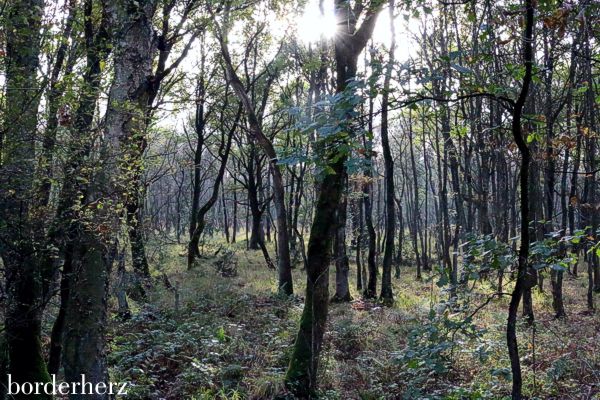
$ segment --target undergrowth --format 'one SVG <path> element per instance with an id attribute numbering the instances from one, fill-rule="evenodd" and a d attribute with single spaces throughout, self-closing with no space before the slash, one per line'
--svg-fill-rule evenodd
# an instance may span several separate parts
<path id="1" fill-rule="evenodd" d="M 283 380 L 303 304 L 304 276 L 299 267 L 294 270 L 296 295 L 288 299 L 275 295 L 275 272 L 265 267 L 260 252 L 248 252 L 240 242 L 227 255 L 235 254 L 236 273 L 225 277 L 218 269 L 219 258 L 210 246 L 193 270 L 186 271 L 182 246 L 171 245 L 162 249 L 160 274 L 165 273 L 178 295 L 157 283 L 151 291 L 149 305 L 133 305 L 136 312 L 131 320 L 124 322 L 113 319 L 109 340 L 111 379 L 132 382 L 127 399 L 291 399 L 284 389 Z M 361 300 L 358 292 L 351 293 L 356 300 L 349 304 L 331 304 L 321 363 L 319 396 L 323 399 L 498 399 L 506 397 L 510 391 L 510 373 L 504 336 L 508 296 L 489 298 L 495 286 L 486 280 L 477 282 L 478 290 L 461 298 L 459 306 L 446 301 L 449 294 L 436 284 L 440 278 L 435 273 L 421 281 L 416 281 L 414 268 L 402 266 L 400 279 L 395 280 L 396 303 L 392 308 Z M 524 392 L 532 398 L 589 398 L 599 391 L 600 360 L 596 351 L 600 330 L 600 320 L 597 315 L 583 313 L 585 288 L 580 281 L 587 278 L 582 273 L 578 279 L 565 278 L 565 298 L 569 319 L 560 322 L 552 319 L 548 293 L 534 293 L 537 321 L 533 327 L 519 326 L 519 340 L 525 380 Z M 473 313 L 484 301 L 486 306 Z"/>

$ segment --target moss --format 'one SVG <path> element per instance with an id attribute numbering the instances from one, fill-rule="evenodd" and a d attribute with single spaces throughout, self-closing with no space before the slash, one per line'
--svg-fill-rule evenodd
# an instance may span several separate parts
<path id="1" fill-rule="evenodd" d="M 47 383 L 51 380 L 46 368 L 46 364 L 43 357 L 41 342 L 38 336 L 31 334 L 22 336 L 19 341 L 12 342 L 12 347 L 9 351 L 13 356 L 9 371 L 11 373 L 13 382 Z M 26 395 L 18 394 L 10 396 L 11 399 L 22 399 L 45 400 L 51 399 L 52 396 L 44 394 L 34 394 Z M 15 360 L 20 360 L 20 362 L 15 362 Z"/>
<path id="2" fill-rule="evenodd" d="M 285 385 L 293 394 L 299 398 L 309 398 L 312 396 L 311 381 L 311 365 L 314 355 L 312 351 L 312 346 L 314 346 L 312 333 L 314 316 L 312 307 L 313 301 L 312 291 L 309 286 L 307 289 L 307 295 L 303 311 L 300 322 L 300 328 L 296 338 L 289 366 L 285 378 Z"/>

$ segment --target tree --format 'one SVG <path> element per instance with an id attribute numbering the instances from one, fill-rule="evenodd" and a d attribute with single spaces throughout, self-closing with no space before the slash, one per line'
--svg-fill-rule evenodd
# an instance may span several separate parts
<path id="1" fill-rule="evenodd" d="M 391 42 L 389 52 L 388 64 L 385 74 L 382 98 L 381 135 L 385 172 L 385 202 L 386 206 L 385 227 L 385 246 L 383 262 L 381 297 L 384 301 L 389 302 L 393 301 L 392 282 L 392 266 L 394 254 L 395 217 L 395 206 L 394 165 L 389 143 L 388 132 L 388 116 L 390 83 L 394 59 L 394 55 L 396 44 L 394 22 L 394 10 L 395 4 L 394 0 L 390 0 L 389 5 Z"/>
<path id="2" fill-rule="evenodd" d="M 147 94 L 143 89 L 151 70 L 153 29 L 152 20 L 157 3 L 151 1 L 141 4 L 134 1 L 124 0 L 111 3 L 106 10 L 109 16 L 114 34 L 114 53 L 115 57 L 114 76 L 109 95 L 105 132 L 100 151 L 101 161 L 94 178 L 95 185 L 87 187 L 83 195 L 81 213 L 78 220 L 78 234 L 73 244 L 73 272 L 69 288 L 69 298 L 66 306 L 63 359 L 66 382 L 78 382 L 84 373 L 88 382 L 97 383 L 106 383 L 108 378 L 105 354 L 105 336 L 107 316 L 107 300 L 110 269 L 117 250 L 114 239 L 119 227 L 120 216 L 127 194 L 131 193 L 132 171 L 128 166 L 132 151 L 132 139 L 145 132 L 145 107 L 148 101 Z M 107 394 L 93 396 L 99 399 L 108 398 Z M 83 398 L 87 395 L 72 395 L 74 399 Z M 113 173 L 115 165 L 118 173 Z"/>
<path id="3" fill-rule="evenodd" d="M 73 242 L 77 241 L 77 236 L 80 228 L 78 214 L 80 195 L 86 195 L 90 176 L 86 160 L 90 156 L 97 131 L 93 126 L 94 115 L 101 89 L 102 67 L 110 53 L 110 39 L 108 14 L 104 3 L 100 3 L 102 7 L 102 16 L 96 27 L 92 18 L 93 1 L 86 0 L 83 5 L 84 32 L 83 39 L 85 46 L 86 63 L 72 126 L 65 121 L 66 128 L 73 132 L 72 139 L 68 145 L 69 161 L 63 167 L 64 183 L 60 189 L 56 209 L 46 237 L 49 251 L 44 252 L 42 262 L 49 281 L 54 274 L 58 260 L 63 260 L 60 284 L 60 307 L 52 329 L 48 369 L 50 373 L 56 374 L 60 368 L 63 346 L 63 334 L 67 309 L 69 303 L 71 280 L 74 274 L 73 265 L 75 259 Z"/>
<path id="4" fill-rule="evenodd" d="M 234 120 L 227 133 L 222 130 L 221 137 L 217 154 L 220 159 L 220 164 L 209 199 L 201 206 L 197 210 L 194 219 L 196 225 L 192 234 L 188 248 L 188 268 L 192 268 L 195 258 L 198 254 L 198 245 L 200 237 L 203 232 L 206 223 L 205 220 L 206 215 L 218 200 L 219 188 L 221 187 L 226 170 L 234 133 L 238 127 L 242 109 L 240 104 L 234 118 Z M 221 129 L 225 128 L 225 116 L 229 105 L 226 97 L 221 114 L 220 122 Z M 201 136 L 198 136 L 198 141 L 201 142 Z M 197 112 L 196 119 L 201 114 Z M 201 152 L 201 147 L 196 153 Z M 227 89 L 225 93 L 227 96 Z"/>
<path id="5" fill-rule="evenodd" d="M 36 210 L 34 206 L 33 178 L 35 171 L 36 140 L 38 120 L 38 107 L 40 100 L 40 92 L 37 74 L 41 42 L 41 27 L 44 5 L 42 0 L 23 0 L 9 3 L 4 20 L 6 36 L 6 104 L 4 112 L 4 134 L 1 141 L 0 221 L 0 252 L 6 271 L 6 283 L 8 300 L 5 323 L 9 363 L 8 373 L 12 376 L 13 382 L 48 382 L 50 378 L 44 361 L 41 341 L 42 297 L 42 280 L 37 250 L 41 243 L 35 243 L 36 231 L 39 227 L 36 222 Z M 38 399 L 51 398 L 46 395 L 38 395 Z M 32 397 L 18 394 L 16 398 Z"/>
<path id="6" fill-rule="evenodd" d="M 328 310 L 328 280 L 331 251 L 335 228 L 335 214 L 343 192 L 345 164 L 348 155 L 344 149 L 345 138 L 335 142 L 324 155 L 323 159 L 328 171 L 319 183 L 317 200 L 308 244 L 307 267 L 307 286 L 304 308 L 290 363 L 286 375 L 286 385 L 297 397 L 309 397 L 317 387 L 317 374 L 319 358 Z M 381 7 L 381 2 L 372 2 L 365 4 L 358 0 L 352 9 L 350 3 L 340 0 L 335 1 L 336 18 L 341 21 L 335 40 L 336 93 L 343 96 L 347 91 L 352 92 L 352 82 L 356 77 L 358 57 L 366 45 L 373 32 L 378 13 Z M 352 124 L 352 111 L 349 107 L 344 110 L 345 118 L 343 129 L 348 129 Z M 356 26 L 362 15 L 362 24 Z"/>
<path id="7" fill-rule="evenodd" d="M 255 108 L 234 68 L 229 51 L 227 41 L 227 28 L 223 29 L 217 25 L 216 35 L 221 47 L 221 52 L 225 65 L 228 80 L 244 108 L 252 137 L 257 141 L 268 158 L 270 170 L 273 180 L 273 199 L 275 204 L 276 212 L 278 251 L 278 270 L 279 276 L 278 291 L 288 295 L 293 294 L 293 284 L 291 272 L 291 261 L 290 257 L 286 207 L 284 182 L 277 155 L 273 143 L 264 133 L 255 112 Z M 229 18 L 229 10 L 225 10 L 225 20 Z"/>
<path id="8" fill-rule="evenodd" d="M 146 184 L 142 181 L 144 168 L 144 155 L 148 144 L 147 133 L 163 83 L 176 69 L 186 57 L 192 45 L 197 37 L 205 28 L 201 26 L 194 27 L 193 32 L 190 37 L 185 43 L 181 52 L 169 65 L 168 63 L 174 47 L 181 42 L 188 28 L 186 24 L 190 17 L 197 8 L 200 2 L 196 0 L 182 2 L 178 0 L 167 0 L 162 6 L 162 13 L 160 23 L 160 32 L 154 37 L 150 53 L 144 57 L 156 57 L 156 63 L 137 96 L 141 98 L 146 98 L 145 121 L 145 129 L 132 136 L 129 146 L 131 153 L 131 192 L 127 194 L 126 203 L 126 208 L 128 227 L 128 233 L 131 249 L 133 270 L 137 275 L 137 279 L 141 279 L 147 282 L 150 277 L 149 267 L 145 247 L 145 241 L 143 227 L 143 205 L 146 194 Z M 182 8 L 175 25 L 173 15 L 179 4 Z M 141 282 L 137 284 L 139 293 L 144 297 L 144 291 Z"/>
<path id="9" fill-rule="evenodd" d="M 513 137 L 521 155 L 520 170 L 520 193 L 521 201 L 520 205 L 521 227 L 520 231 L 521 237 L 518 258 L 516 283 L 512 293 L 508 313 L 508 318 L 506 334 L 508 350 L 511 363 L 512 379 L 512 398 L 518 400 L 522 398 L 522 380 L 516 333 L 516 320 L 519 303 L 525 289 L 535 285 L 535 278 L 530 277 L 530 268 L 528 264 L 529 246 L 529 167 L 531 155 L 523 134 L 522 123 L 522 114 L 532 80 L 533 62 L 533 44 L 534 14 L 535 8 L 532 0 L 525 0 L 525 24 L 523 40 L 523 60 L 525 71 L 520 92 L 512 110 L 512 124 L 511 129 Z"/>

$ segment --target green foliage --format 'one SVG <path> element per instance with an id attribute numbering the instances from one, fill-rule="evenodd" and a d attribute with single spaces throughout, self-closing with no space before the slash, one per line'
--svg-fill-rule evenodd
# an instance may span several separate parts
<path id="1" fill-rule="evenodd" d="M 424 394 L 421 388 L 426 386 L 426 381 L 449 373 L 452 368 L 452 357 L 453 353 L 463 340 L 479 340 L 485 332 L 474 324 L 471 316 L 465 316 L 459 313 L 451 313 L 451 303 L 440 303 L 435 309 L 431 309 L 426 320 L 409 331 L 405 350 L 396 354 L 396 362 L 400 364 L 402 372 L 400 378 L 405 382 L 406 388 L 403 394 L 403 399 L 423 398 Z M 480 353 L 484 350 L 480 347 Z"/>
<path id="2" fill-rule="evenodd" d="M 292 165 L 308 161 L 312 162 L 321 176 L 332 172 L 330 165 L 340 159 L 351 157 L 354 152 L 361 147 L 356 139 L 360 134 L 364 133 L 358 125 L 356 120 L 359 114 L 357 108 L 364 101 L 368 91 L 375 83 L 373 75 L 370 80 L 373 85 L 369 86 L 364 80 L 353 80 L 348 83 L 346 89 L 342 92 L 327 96 L 312 107 L 312 120 L 299 119 L 292 129 L 308 137 L 315 135 L 317 140 L 313 153 L 307 156 L 302 148 L 289 149 L 283 157 L 278 160 L 278 164 Z M 358 157 L 348 161 L 348 173 L 350 174 L 364 167 L 364 158 Z M 303 114 L 298 107 L 292 107 L 287 112 L 297 117 Z"/>
<path id="3" fill-rule="evenodd" d="M 454 69 L 460 73 L 463 74 L 471 74 L 474 72 L 469 68 L 454 63 L 451 65 L 453 69 Z"/>
<path id="4" fill-rule="evenodd" d="M 553 232 L 547 235 L 545 239 L 531 244 L 530 255 L 530 261 L 532 266 L 539 271 L 547 268 L 558 271 L 567 271 L 569 266 L 577 262 L 577 256 L 570 251 L 575 246 L 579 244 L 584 237 L 584 231 L 577 231 L 573 236 L 562 236 L 561 232 Z"/>
<path id="5" fill-rule="evenodd" d="M 569 359 L 563 356 L 558 358 L 554 361 L 553 361 L 551 366 L 546 372 L 546 376 L 551 382 L 555 382 L 559 381 L 563 379 L 571 373 L 573 366 Z"/>
<path id="6" fill-rule="evenodd" d="M 488 272 L 491 270 L 499 272 L 507 270 L 516 260 L 516 255 L 511 247 L 506 243 L 496 240 L 492 235 L 480 236 L 468 234 L 463 245 L 463 280 L 475 280 L 480 278 L 482 273 Z"/>
<path id="7" fill-rule="evenodd" d="M 237 386 L 244 376 L 244 369 L 241 365 L 235 364 L 230 364 L 232 365 L 227 365 L 221 369 L 220 374 L 222 383 L 225 388 L 233 388 Z"/>
<path id="8" fill-rule="evenodd" d="M 156 306 L 144 306 L 129 322 L 113 324 L 110 343 L 111 380 L 131 382 L 130 399 L 164 398 L 168 391 L 176 398 L 215 399 L 287 399 L 283 379 L 302 306 L 297 298 L 281 298 L 270 295 L 274 275 L 261 264 L 247 261 L 263 257 L 257 252 L 243 252 L 244 242 L 235 245 L 240 264 L 238 277 L 224 278 L 207 263 L 207 268 L 169 277 L 173 281 L 180 281 L 181 311 L 172 313 L 173 295 L 166 291 L 150 296 Z M 404 265 L 407 273 L 394 282 L 399 297 L 395 307 L 382 309 L 377 303 L 332 305 L 321 361 L 321 398 L 405 399 L 500 399 L 510 385 L 503 327 L 508 296 L 487 303 L 482 298 L 490 288 L 484 279 L 471 280 L 475 285 L 461 285 L 455 301 L 440 301 L 449 295 L 430 281 L 416 282 L 413 278 L 414 269 Z M 552 320 L 550 330 L 540 329 L 536 337 L 538 397 L 547 398 L 551 394 L 558 398 L 577 383 L 576 373 L 594 360 L 580 351 L 563 354 L 556 351 L 571 343 L 582 327 Z M 469 243 L 473 265 L 490 261 L 494 252 L 501 258 L 502 246 L 485 255 L 495 244 L 483 237 L 471 237 Z M 164 251 L 165 272 L 171 274 L 181 260 L 175 245 L 172 251 Z M 523 360 L 531 360 L 531 351 L 526 340 L 522 340 L 521 348 Z M 582 244 L 589 240 L 581 231 L 568 240 Z M 530 364 L 525 363 L 526 388 L 531 388 Z M 578 281 L 566 280 L 568 290 L 579 287 Z M 429 296 L 430 289 L 432 301 L 437 303 L 431 311 Z M 534 296 L 534 300 L 541 311 L 540 300 Z M 483 304 L 481 311 L 473 314 Z"/>
<path id="9" fill-rule="evenodd" d="M 217 330 L 215 334 L 215 337 L 218 341 L 223 343 L 224 342 L 228 341 L 228 337 L 223 327 L 221 325 Z"/>
<path id="10" fill-rule="evenodd" d="M 357 324 L 352 319 L 346 318 L 336 322 L 334 329 L 337 332 L 332 341 L 335 346 L 340 352 L 342 358 L 352 359 L 367 347 L 368 337 L 367 327 L 363 324 Z"/>

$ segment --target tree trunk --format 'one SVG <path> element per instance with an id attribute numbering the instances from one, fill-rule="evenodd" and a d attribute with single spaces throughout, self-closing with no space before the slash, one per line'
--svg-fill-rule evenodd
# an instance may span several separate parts
<path id="1" fill-rule="evenodd" d="M 5 324 L 9 363 L 7 372 L 11 374 L 12 382 L 48 382 L 50 378 L 44 361 L 41 340 L 41 321 L 43 308 L 42 295 L 43 281 L 35 251 L 36 230 L 41 229 L 36 222 L 33 200 L 33 186 L 35 167 L 35 140 L 37 132 L 39 98 L 37 77 L 41 39 L 41 23 L 44 11 L 44 2 L 40 0 L 19 0 L 7 3 L 3 17 L 6 40 L 5 69 L 5 94 L 3 113 L 3 133 L 0 156 L 0 250 L 6 274 L 7 304 L 5 318 Z M 52 396 L 42 395 L 21 395 L 10 396 L 16 399 L 48 399 Z"/>
<path id="2" fill-rule="evenodd" d="M 365 173 L 366 181 L 363 185 L 363 189 L 364 199 L 363 197 L 365 222 L 367 233 L 367 241 L 368 245 L 367 256 L 367 268 L 368 280 L 363 282 L 363 286 L 365 286 L 363 294 L 367 298 L 376 298 L 377 282 L 376 247 L 376 232 L 374 227 L 372 214 L 373 214 L 372 206 L 373 202 L 372 173 L 372 168 L 371 164 L 372 156 L 372 144 L 370 140 L 365 146 L 368 163 Z"/>
<path id="3" fill-rule="evenodd" d="M 259 143 L 269 160 L 269 167 L 273 181 L 273 197 L 276 213 L 277 236 L 278 260 L 278 270 L 279 276 L 278 291 L 287 295 L 293 294 L 293 284 L 291 270 L 291 262 L 289 248 L 289 241 L 287 223 L 287 217 L 285 203 L 285 194 L 284 181 L 273 144 L 270 139 L 266 137 L 256 115 L 254 107 L 242 83 L 237 75 L 233 66 L 226 42 L 222 37 L 223 31 L 219 35 L 221 47 L 221 52 L 225 62 L 228 79 L 244 108 L 250 128 L 251 136 Z"/>
<path id="4" fill-rule="evenodd" d="M 394 0 L 390 0 L 388 5 L 390 17 L 390 27 L 391 41 L 388 64 L 384 80 L 381 117 L 381 136 L 384 162 L 385 196 L 386 215 L 385 216 L 385 243 L 382 274 L 381 299 L 387 303 L 393 302 L 393 294 L 391 278 L 392 274 L 392 266 L 394 254 L 395 214 L 394 165 L 389 143 L 388 132 L 388 118 L 389 96 L 391 75 L 393 70 L 394 58 L 394 52 L 396 47 L 394 21 Z"/>
<path id="5" fill-rule="evenodd" d="M 356 273 L 356 288 L 360 293 L 363 289 L 363 282 L 362 277 L 363 271 L 363 267 L 361 259 L 363 236 L 364 232 L 363 215 L 363 199 L 358 197 L 353 203 L 353 228 L 355 235 L 355 245 L 356 251 L 355 256 L 355 260 L 357 272 Z"/>
<path id="6" fill-rule="evenodd" d="M 142 217 L 142 210 L 141 203 L 145 194 L 140 193 L 135 199 L 131 199 L 126 205 L 127 217 L 128 236 L 130 242 L 132 267 L 134 275 L 134 284 L 137 301 L 146 301 L 146 286 L 150 284 L 150 272 L 145 247 L 145 240 L 143 236 Z M 140 188 L 139 191 L 145 193 L 145 190 Z"/>
<path id="7" fill-rule="evenodd" d="M 196 234 L 198 226 L 198 214 L 200 206 L 200 198 L 202 187 L 202 155 L 204 150 L 206 117 L 205 112 L 206 90 L 204 76 L 205 71 L 204 52 L 201 56 L 200 74 L 195 91 L 196 99 L 196 103 L 194 119 L 194 131 L 196 135 L 196 145 L 194 149 L 194 161 L 192 191 L 192 201 L 190 213 L 188 253 L 187 261 L 188 269 L 190 269 L 196 258 L 200 256 L 199 251 L 199 243 L 200 235 Z"/>
<path id="8" fill-rule="evenodd" d="M 218 154 L 220 158 L 220 165 L 213 186 L 210 198 L 198 209 L 195 219 L 196 225 L 188 245 L 188 270 L 193 268 L 195 259 L 199 254 L 198 245 L 206 224 L 205 217 L 217 201 L 219 196 L 219 191 L 225 173 L 230 152 L 234 133 L 238 126 L 242 109 L 239 105 L 234 120 L 227 134 L 222 133 Z M 224 113 L 228 104 L 224 104 L 223 113 Z"/>
<path id="9" fill-rule="evenodd" d="M 418 233 L 420 229 L 420 218 L 419 201 L 418 188 L 417 171 L 415 157 L 412 124 L 412 113 L 409 109 L 409 127 L 408 131 L 409 141 L 410 158 L 412 173 L 412 190 L 413 196 L 412 219 L 411 233 L 413 245 L 413 249 L 415 253 L 416 265 L 417 269 L 416 274 L 417 281 L 422 279 L 421 270 L 421 258 L 419 254 L 418 239 Z"/>
<path id="10" fill-rule="evenodd" d="M 66 308 L 63 342 L 65 381 L 73 383 L 80 381 L 82 373 L 94 385 L 101 383 L 107 384 L 108 379 L 105 355 L 105 337 L 107 313 L 108 279 L 115 250 L 114 239 L 119 229 L 119 213 L 112 205 L 123 203 L 137 188 L 130 187 L 135 180 L 135 169 L 128 168 L 127 160 L 135 155 L 137 151 L 135 138 L 144 133 L 146 128 L 147 91 L 141 90 L 147 86 L 147 78 L 151 72 L 153 41 L 152 21 L 156 4 L 153 0 L 142 4 L 131 1 L 119 1 L 108 4 L 108 12 L 117 39 L 114 48 L 115 54 L 114 77 L 110 90 L 106 118 L 106 127 L 100 152 L 101 158 L 95 185 L 89 187 L 84 204 L 105 204 L 107 207 L 88 207 L 77 222 L 79 226 L 76 239 L 73 243 L 73 272 L 69 285 L 70 296 Z M 108 399 L 108 394 L 86 395 L 71 395 L 71 399 Z"/>
<path id="11" fill-rule="evenodd" d="M 237 196 L 237 192 L 234 188 L 233 193 L 233 205 L 232 220 L 233 218 L 232 228 L 231 243 L 236 243 L 236 237 L 238 229 L 238 220 L 237 211 L 238 207 Z"/>
<path id="12" fill-rule="evenodd" d="M 563 271 L 558 271 L 553 269 L 550 271 L 551 277 L 551 287 L 552 291 L 553 299 L 552 303 L 555 314 L 555 318 L 562 318 L 566 317 L 562 292 Z"/>
<path id="13" fill-rule="evenodd" d="M 221 194 L 223 213 L 223 228 L 227 244 L 228 243 L 230 243 L 230 238 L 229 221 L 227 209 L 227 205 L 226 200 L 225 193 L 223 185 L 221 185 Z"/>
<path id="14" fill-rule="evenodd" d="M 317 372 L 328 308 L 328 295 L 329 265 L 333 238 L 335 231 L 335 213 L 339 206 L 344 184 L 343 179 L 347 154 L 337 152 L 337 146 L 333 146 L 322 159 L 331 170 L 323 178 L 318 187 L 318 195 L 308 248 L 306 297 L 299 330 L 294 347 L 289 367 L 285 378 L 286 385 L 298 398 L 307 398 L 313 394 L 317 386 Z M 356 29 L 356 22 L 360 16 L 351 14 L 348 3 L 343 0 L 335 0 L 335 7 L 338 18 L 349 22 L 340 26 L 335 41 L 336 79 L 336 93 L 344 93 L 350 80 L 354 79 L 356 75 L 358 56 L 365 46 L 373 31 L 378 11 L 381 7 L 381 1 L 365 7 L 366 13 L 360 28 Z M 346 123 L 350 126 L 352 110 L 346 110 Z"/>
<path id="15" fill-rule="evenodd" d="M 262 225 L 262 218 L 263 210 L 261 209 L 258 197 L 258 190 L 256 180 L 254 168 L 250 168 L 248 172 L 249 175 L 248 180 L 248 199 L 251 216 L 251 229 L 250 234 L 249 249 L 253 250 L 257 250 L 261 248 L 261 242 L 264 242 L 264 233 Z"/>
<path id="16" fill-rule="evenodd" d="M 108 383 L 108 374 L 105 353 L 105 333 L 107 321 L 108 279 L 110 273 L 111 255 L 107 253 L 105 244 L 99 242 L 97 238 L 91 234 L 87 233 L 79 237 L 74 254 L 73 263 L 73 269 L 74 273 L 69 283 L 69 296 L 65 313 L 63 340 L 63 358 L 65 381 L 73 383 L 81 380 L 81 375 L 85 375 L 87 381 L 95 385 L 99 383 Z M 75 400 L 94 399 L 108 399 L 108 395 L 94 394 L 71 394 L 69 398 Z"/>
<path id="17" fill-rule="evenodd" d="M 49 374 L 57 374 L 60 367 L 63 344 L 64 320 L 65 322 L 66 309 L 69 299 L 69 287 L 70 281 L 73 271 L 72 265 L 73 261 L 72 256 L 72 246 L 67 245 L 62 271 L 60 293 L 60 307 L 51 332 L 51 338 L 49 354 L 48 369 Z"/>
<path id="18" fill-rule="evenodd" d="M 347 302 L 352 300 L 349 288 L 349 261 L 346 250 L 346 233 L 347 211 L 347 193 L 343 193 L 336 215 L 337 220 L 336 225 L 335 241 L 334 245 L 335 249 L 336 283 L 336 289 L 332 301 L 337 302 Z M 347 175 L 344 171 L 345 176 L 344 185 L 347 189 Z"/>
<path id="19" fill-rule="evenodd" d="M 516 322 L 518 308 L 524 289 L 531 286 L 531 279 L 528 279 L 529 233 L 529 176 L 530 152 L 523 136 L 521 123 L 523 108 L 528 95 L 532 77 L 533 61 L 534 57 L 533 50 L 534 6 L 532 0 L 525 0 L 525 30 L 523 40 L 523 55 L 525 70 L 521 91 L 512 111 L 512 134 L 521 155 L 520 180 L 521 200 L 520 204 L 521 212 L 521 240 L 518 257 L 517 277 L 509 305 L 506 335 L 512 374 L 512 400 L 518 400 L 522 399 L 522 379 L 516 332 Z"/>
<path id="20" fill-rule="evenodd" d="M 63 262 L 60 287 L 60 307 L 52 330 L 48 368 L 50 373 L 57 373 L 61 363 L 64 327 L 70 294 L 69 285 L 73 275 L 73 256 L 78 238 L 77 234 L 81 227 L 77 211 L 79 201 L 84 204 L 88 194 L 86 181 L 90 178 L 89 173 L 83 173 L 86 160 L 92 150 L 92 143 L 95 138 L 92 128 L 93 119 L 101 87 L 102 64 L 109 55 L 108 17 L 105 9 L 99 28 L 94 30 L 91 19 L 93 6 L 91 0 L 86 0 L 84 5 L 86 48 L 86 71 L 83 77 L 83 84 L 79 92 L 79 101 L 72 128 L 75 136 L 82 139 L 69 142 L 69 161 L 63 170 L 64 183 L 58 196 L 57 208 L 54 218 L 48 231 L 48 241 L 58 249 L 57 254 L 50 252 L 44 252 L 43 268 L 48 271 L 56 269 L 57 258 L 62 258 Z M 53 272 L 46 272 L 46 276 L 52 276 Z M 78 197 L 83 193 L 83 199 Z"/>

